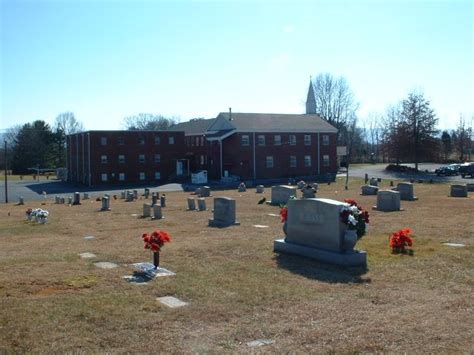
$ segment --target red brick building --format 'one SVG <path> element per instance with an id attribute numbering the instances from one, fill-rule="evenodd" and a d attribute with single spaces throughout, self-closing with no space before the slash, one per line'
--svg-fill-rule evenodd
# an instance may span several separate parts
<path id="1" fill-rule="evenodd" d="M 185 131 L 185 158 L 189 161 L 191 171 L 202 170 L 207 170 L 210 179 L 218 179 L 232 175 L 247 180 L 311 176 L 314 177 L 337 173 L 336 139 L 337 129 L 315 114 L 280 114 L 234 113 L 229 112 L 219 114 L 215 119 L 201 120 L 194 120 L 178 124 L 171 129 L 176 132 Z"/>
<path id="2" fill-rule="evenodd" d="M 151 183 L 160 184 L 178 178 L 182 175 L 187 175 L 187 163 L 181 159 L 184 157 L 184 132 L 152 131 L 89 131 L 67 136 L 67 155 L 68 181 L 81 183 L 90 186 L 101 184 L 138 183 Z"/>

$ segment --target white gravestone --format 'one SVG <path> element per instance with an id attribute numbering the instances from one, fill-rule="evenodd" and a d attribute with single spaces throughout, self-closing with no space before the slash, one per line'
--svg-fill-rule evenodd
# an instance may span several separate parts
<path id="1" fill-rule="evenodd" d="M 354 231 L 347 232 L 347 226 L 341 220 L 340 214 L 343 207 L 349 204 L 331 199 L 318 198 L 313 199 L 289 200 L 288 204 L 287 235 L 285 239 L 274 240 L 274 251 L 279 252 L 299 255 L 334 264 L 346 266 L 365 266 L 367 261 L 367 252 L 354 250 L 354 240 L 348 240 Z"/>
<path id="2" fill-rule="evenodd" d="M 377 206 L 374 206 L 374 209 L 385 212 L 398 211 L 402 210 L 400 202 L 400 194 L 398 191 L 386 190 L 382 190 L 377 192 Z"/>
<path id="3" fill-rule="evenodd" d="M 279 185 L 277 186 L 273 186 L 272 188 L 271 195 L 271 199 L 270 203 L 273 205 L 286 205 L 291 196 L 297 197 L 297 187 L 295 186 L 283 185 Z"/>
<path id="4" fill-rule="evenodd" d="M 364 185 L 362 186 L 361 187 L 361 195 L 377 195 L 379 188 L 378 186 Z"/>
<path id="5" fill-rule="evenodd" d="M 152 208 L 151 204 L 147 203 L 143 204 L 143 216 L 144 218 L 152 216 L 151 215 L 151 206 Z"/>
<path id="6" fill-rule="evenodd" d="M 264 185 L 258 185 L 256 188 L 256 193 L 264 193 Z"/>
<path id="7" fill-rule="evenodd" d="M 411 201 L 418 200 L 418 198 L 414 196 L 414 187 L 412 183 L 404 182 L 402 183 L 398 183 L 396 188 L 392 189 L 392 190 L 400 192 L 400 199 L 403 200 Z"/>
<path id="8" fill-rule="evenodd" d="M 105 196 L 103 197 L 102 198 L 102 206 L 101 211 L 109 211 L 110 209 L 110 202 L 109 197 Z"/>
<path id="9" fill-rule="evenodd" d="M 160 205 L 157 204 L 153 206 L 153 219 L 161 219 L 163 218 L 162 214 L 162 210 Z"/>
<path id="10" fill-rule="evenodd" d="M 209 226 L 214 227 L 226 227 L 232 225 L 239 225 L 240 223 L 236 221 L 236 202 L 234 199 L 226 197 L 215 197 L 214 200 L 214 218 L 209 220 Z"/>
<path id="11" fill-rule="evenodd" d="M 450 186 L 450 196 L 453 197 L 468 197 L 468 192 L 467 185 L 463 184 L 455 184 Z"/>
<path id="12" fill-rule="evenodd" d="M 188 208 L 186 209 L 192 211 L 196 210 L 196 208 L 195 199 L 193 198 L 187 198 L 187 202 Z"/>

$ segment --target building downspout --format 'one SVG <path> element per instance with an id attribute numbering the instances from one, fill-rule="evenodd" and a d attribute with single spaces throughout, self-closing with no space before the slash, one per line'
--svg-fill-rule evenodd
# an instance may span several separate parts
<path id="1" fill-rule="evenodd" d="M 256 153 L 255 136 L 255 132 L 253 132 L 253 177 L 255 181 L 257 179 L 256 170 Z"/>
<path id="2" fill-rule="evenodd" d="M 76 134 L 76 181 L 79 182 L 79 148 L 79 134 Z"/>
<path id="3" fill-rule="evenodd" d="M 223 177 L 223 164 L 222 147 L 222 139 L 220 139 L 219 141 L 220 145 L 219 143 L 220 149 L 220 169 L 221 181 Z"/>
<path id="4" fill-rule="evenodd" d="M 322 174 L 321 173 L 320 168 L 320 134 L 318 131 L 317 138 L 317 144 L 318 148 L 317 157 L 318 157 L 317 160 L 318 168 L 317 172 L 318 170 L 318 175 Z"/>
<path id="5" fill-rule="evenodd" d="M 84 133 L 81 133 L 82 141 L 82 175 L 82 183 L 85 184 L 85 148 L 84 137 Z"/>
<path id="6" fill-rule="evenodd" d="M 92 177 L 91 170 L 91 158 L 90 141 L 90 132 L 88 132 L 88 178 L 89 176 L 88 180 L 89 186 L 92 186 L 91 181 L 91 175 Z"/>

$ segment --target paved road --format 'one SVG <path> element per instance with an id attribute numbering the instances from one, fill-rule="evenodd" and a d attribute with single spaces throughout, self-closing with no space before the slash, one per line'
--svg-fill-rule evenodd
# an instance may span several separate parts
<path id="1" fill-rule="evenodd" d="M 115 186 L 95 188 L 65 183 L 57 180 L 24 181 L 8 181 L 8 194 L 10 203 L 17 203 L 20 196 L 24 197 L 25 201 L 40 200 L 44 198 L 43 191 L 46 191 L 46 198 L 53 200 L 56 195 L 65 197 L 70 196 L 76 191 L 81 192 L 87 192 L 92 196 L 98 196 L 107 193 L 112 194 L 117 194 L 126 189 L 137 189 L 142 193 L 145 186 L 123 186 L 119 187 Z M 353 166 L 349 169 L 349 177 L 364 177 L 365 173 L 369 174 L 369 177 L 379 177 L 385 179 L 401 180 L 418 179 L 428 180 L 432 179 L 439 182 L 463 183 L 474 182 L 474 179 L 464 179 L 459 176 L 445 177 L 438 177 L 434 174 L 434 170 L 440 166 L 440 164 L 420 164 L 419 169 L 424 172 L 417 174 L 410 174 L 390 172 L 385 170 L 386 164 L 377 164 L 373 165 Z M 186 188 L 180 184 L 169 184 L 158 186 L 148 186 L 152 192 L 182 191 Z M 2 179 L 0 183 L 0 203 L 5 203 L 4 183 Z"/>

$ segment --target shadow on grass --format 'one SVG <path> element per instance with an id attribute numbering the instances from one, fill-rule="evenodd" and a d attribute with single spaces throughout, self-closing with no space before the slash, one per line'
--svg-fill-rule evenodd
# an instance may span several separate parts
<path id="1" fill-rule="evenodd" d="M 293 273 L 298 274 L 307 278 L 329 283 L 370 283 L 371 279 L 362 277 L 369 270 L 365 267 L 342 267 L 323 263 L 304 257 L 286 254 L 279 254 L 274 257 L 278 266 L 287 270 Z"/>

